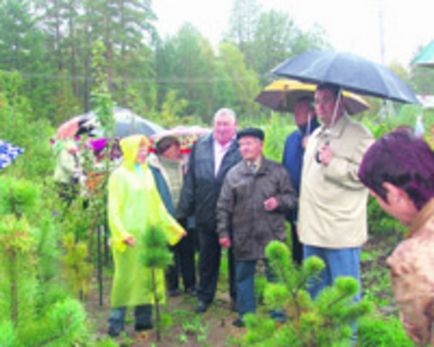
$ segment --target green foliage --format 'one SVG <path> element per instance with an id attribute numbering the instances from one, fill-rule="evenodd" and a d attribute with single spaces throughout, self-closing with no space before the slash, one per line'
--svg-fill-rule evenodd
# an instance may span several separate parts
<path id="1" fill-rule="evenodd" d="M 0 138 L 19 146 L 24 149 L 24 154 L 17 159 L 14 164 L 4 170 L 16 176 L 31 178 L 33 181 L 38 180 L 43 180 L 47 175 L 52 173 L 53 167 L 53 160 L 51 150 L 49 144 L 49 138 L 52 133 L 52 130 L 47 119 L 36 119 L 32 111 L 29 100 L 24 96 L 23 87 L 24 80 L 18 72 L 6 72 L 0 70 L 0 119 L 2 123 L 2 127 L 0 127 Z"/>
<path id="2" fill-rule="evenodd" d="M 52 109 L 49 101 L 51 95 L 54 91 L 53 79 L 47 79 L 46 77 L 52 74 L 53 70 L 50 66 L 46 47 L 44 45 L 45 36 L 30 12 L 31 2 L 26 0 L 22 1 L 12 0 L 0 1 L 0 69 L 12 71 L 19 71 L 27 77 L 23 85 L 23 93 L 28 99 L 34 110 L 36 110 L 38 115 L 49 116 Z"/>
<path id="3" fill-rule="evenodd" d="M 2 320 L 4 321 L 0 321 L 0 346 L 7 347 L 17 347 L 20 345 L 18 342 L 17 336 L 16 336 L 12 322 L 7 320 Z"/>
<path id="4" fill-rule="evenodd" d="M 33 321 L 28 323 L 20 329 L 20 335 L 24 346 L 50 346 L 55 347 L 68 346 L 81 343 L 84 344 L 85 338 L 88 334 L 86 326 L 86 314 L 82 305 L 77 301 L 73 299 L 65 299 L 64 301 L 60 301 L 50 307 L 46 313 Z"/>
<path id="5" fill-rule="evenodd" d="M 370 232 L 378 234 L 382 234 L 387 233 L 391 231 L 396 231 L 402 234 L 404 234 L 406 230 L 404 226 L 395 219 L 389 215 L 379 206 L 377 201 L 374 198 L 370 197 L 368 203 L 368 217 L 370 228 Z"/>
<path id="6" fill-rule="evenodd" d="M 77 241 L 72 233 L 67 233 L 63 238 L 63 244 L 66 254 L 62 257 L 66 278 L 72 291 L 73 295 L 82 299 L 87 297 L 89 293 L 91 277 L 93 268 L 91 264 L 88 261 L 89 255 L 87 242 L 81 241 Z"/>
<path id="7" fill-rule="evenodd" d="M 290 57 L 308 50 L 329 48 L 325 33 L 320 27 L 314 27 L 307 31 L 301 30 L 294 22 L 292 18 L 288 15 L 275 10 L 264 11 L 259 4 L 257 0 L 235 0 L 233 4 L 230 20 L 228 33 L 226 35 L 226 40 L 236 45 L 244 55 L 246 62 L 249 67 L 254 69 L 264 83 L 268 72 L 279 63 Z"/>
<path id="8" fill-rule="evenodd" d="M 161 337 L 161 330 L 164 324 L 162 322 L 160 311 L 160 304 L 162 300 L 160 296 L 157 281 L 158 271 L 163 271 L 168 265 L 172 264 L 173 256 L 167 246 L 167 239 L 165 233 L 161 229 L 156 226 L 147 229 L 139 241 L 139 246 L 142 251 L 140 255 L 141 263 L 151 272 L 150 281 L 150 288 L 146 289 L 152 291 L 155 303 L 155 320 L 157 341 L 160 341 Z"/>
<path id="9" fill-rule="evenodd" d="M 348 277 L 342 277 L 336 280 L 334 285 L 323 290 L 316 299 L 312 300 L 304 288 L 308 285 L 308 281 L 319 274 L 324 268 L 324 262 L 315 256 L 306 260 L 300 270 L 291 263 L 290 252 L 285 244 L 277 241 L 272 241 L 266 248 L 266 256 L 269 261 L 278 281 L 267 285 L 264 296 L 267 309 L 275 310 L 283 308 L 289 319 L 284 323 L 279 324 L 258 314 L 245 317 L 247 332 L 241 342 L 241 346 L 298 346 L 302 347 L 311 346 L 343 346 L 349 343 L 352 332 L 350 324 L 368 313 L 372 310 L 371 304 L 365 301 L 357 303 L 352 299 L 358 290 L 358 285 L 355 279 Z"/>
<path id="10" fill-rule="evenodd" d="M 172 256 L 171 252 L 167 249 L 167 239 L 164 232 L 157 227 L 153 227 L 148 229 L 144 234 L 141 241 L 142 243 L 143 251 L 141 255 L 142 261 L 145 267 L 157 269 L 164 269 L 173 262 Z"/>
<path id="11" fill-rule="evenodd" d="M 228 91 L 232 91 L 232 95 L 224 100 L 219 96 L 224 106 L 232 108 L 240 115 L 249 116 L 255 116 L 259 109 L 259 104 L 255 103 L 254 99 L 260 90 L 259 81 L 255 72 L 246 65 L 244 57 L 241 51 L 234 45 L 227 43 L 221 43 L 219 49 L 219 54 L 218 61 L 221 72 L 226 79 L 219 82 L 218 87 L 220 89 L 215 92 L 219 92 L 223 89 L 227 89 L 225 95 Z"/>
<path id="12" fill-rule="evenodd" d="M 188 105 L 187 100 L 183 99 L 177 99 L 177 92 L 174 90 L 169 90 L 166 95 L 161 107 L 161 112 L 155 117 L 157 121 L 161 124 L 166 127 L 173 127 L 180 121 L 176 118 L 181 115 Z"/>
<path id="13" fill-rule="evenodd" d="M 113 106 L 112 97 L 109 90 L 108 81 L 107 60 L 103 57 L 106 52 L 106 46 L 100 41 L 96 41 L 93 51 L 93 58 L 92 65 L 94 72 L 95 86 L 92 95 L 92 100 L 93 108 L 102 127 L 107 137 L 113 138 L 115 122 L 113 116 Z"/>
<path id="14" fill-rule="evenodd" d="M 53 123 L 53 124 L 57 126 L 76 115 L 80 113 L 79 101 L 74 94 L 72 84 L 71 84 L 66 71 L 60 71 L 59 74 L 59 78 L 56 82 L 56 91 L 51 100 L 54 108 L 52 117 L 50 117 Z"/>
<path id="15" fill-rule="evenodd" d="M 0 214 L 12 214 L 18 217 L 30 212 L 34 207 L 39 195 L 39 190 L 34 184 L 27 180 L 22 179 L 18 180 L 7 177 L 0 177 Z"/>
<path id="16" fill-rule="evenodd" d="M 359 329 L 359 337 L 360 345 L 364 347 L 387 347 L 391 346 L 410 347 L 414 346 L 413 342 L 409 339 L 404 330 L 401 322 L 397 318 L 391 317 L 385 319 L 377 315 L 368 315 L 360 320 L 358 325 Z"/>
<path id="17" fill-rule="evenodd" d="M 0 258 L 2 265 L 0 269 L 2 280 L 0 287 L 0 306 L 6 317 L 10 317 L 12 322 L 17 325 L 21 319 L 29 318 L 27 317 L 33 313 L 26 306 L 32 307 L 36 282 L 36 274 L 33 267 L 35 260 L 35 240 L 30 226 L 24 212 L 30 213 L 35 205 L 37 194 L 36 187 L 27 181 L 2 178 L 0 182 L 0 186 L 3 190 L 2 198 L 0 203 L 1 207 L 0 216 Z"/>
<path id="18" fill-rule="evenodd" d="M 0 202 L 0 275 L 0 310 L 3 314 L 0 318 L 0 330 L 5 343 L 0 345 L 21 346 L 60 346 L 71 345 L 80 341 L 86 333 L 84 309 L 78 302 L 68 299 L 56 283 L 57 287 L 52 285 L 57 273 L 57 266 L 48 262 L 56 263 L 56 245 L 57 235 L 54 224 L 51 219 L 50 211 L 44 209 L 44 204 L 40 197 L 40 188 L 30 181 L 3 176 L 0 180 L 0 186 L 2 190 Z"/>
<path id="19" fill-rule="evenodd" d="M 269 158 L 281 163 L 286 137 L 295 129 L 293 125 L 293 119 L 292 115 L 287 114 L 281 115 L 282 114 L 273 113 L 271 117 L 267 118 L 261 120 L 261 127 L 265 132 L 265 149 L 264 147 L 265 155 Z M 252 124 L 259 124 L 259 119 L 254 122 L 252 120 Z"/>
<path id="20" fill-rule="evenodd" d="M 159 46 L 157 51 L 156 70 L 158 78 L 163 82 L 159 94 L 159 99 L 161 103 L 166 99 L 166 95 L 170 90 L 174 90 L 179 99 L 185 99 L 188 103 L 185 107 L 185 113 L 188 115 L 193 115 L 198 117 L 209 124 L 213 113 L 216 107 L 221 107 L 221 105 L 216 106 L 213 100 L 212 89 L 213 79 L 215 71 L 215 57 L 210 43 L 203 37 L 199 31 L 190 24 L 183 25 L 175 36 L 169 38 Z"/>
<path id="21" fill-rule="evenodd" d="M 203 323 L 201 316 L 196 316 L 188 321 L 184 321 L 181 326 L 181 332 L 179 337 L 180 343 L 185 343 L 189 341 L 189 337 L 195 337 L 196 342 L 200 344 L 206 341 L 208 336 L 208 325 Z"/>

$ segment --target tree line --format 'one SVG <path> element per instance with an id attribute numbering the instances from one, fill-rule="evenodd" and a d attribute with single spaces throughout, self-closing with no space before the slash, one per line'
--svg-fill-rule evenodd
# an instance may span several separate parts
<path id="1" fill-rule="evenodd" d="M 208 122 L 215 110 L 223 105 L 234 108 L 240 115 L 253 116 L 261 111 L 253 99 L 270 79 L 269 70 L 285 59 L 309 49 L 328 49 L 332 48 L 321 27 L 314 27 L 307 31 L 301 30 L 289 15 L 273 10 L 264 11 L 255 0 L 234 0 L 228 27 L 216 49 L 191 23 L 185 23 L 174 35 L 162 38 L 156 28 L 156 23 L 165 19 L 157 17 L 149 0 L 0 0 L 0 70 L 18 71 L 24 79 L 23 92 L 30 101 L 34 113 L 49 120 L 55 126 L 73 115 L 92 110 L 92 89 L 95 85 L 95 73 L 93 65 L 95 46 L 103 42 L 107 87 L 118 106 L 128 107 L 148 118 L 162 117 L 169 123 L 178 117 L 189 116 L 197 121 Z M 432 85 L 424 72 L 419 78 L 423 87 Z"/>

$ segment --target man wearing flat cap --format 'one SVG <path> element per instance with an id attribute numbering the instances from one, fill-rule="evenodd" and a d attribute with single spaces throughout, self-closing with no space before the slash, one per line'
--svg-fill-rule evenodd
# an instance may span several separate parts
<path id="1" fill-rule="evenodd" d="M 263 150 L 264 133 L 261 129 L 253 128 L 248 128 L 240 131 L 237 135 L 240 151 L 243 160 L 232 168 L 225 178 L 217 205 L 217 230 L 222 247 L 232 247 L 235 260 L 235 278 L 237 294 L 237 310 L 240 316 L 233 324 L 239 327 L 244 326 L 243 315 L 256 312 L 256 302 L 254 290 L 254 278 L 257 260 L 264 259 L 264 251 L 267 244 L 273 240 L 285 240 L 285 214 L 296 202 L 295 194 L 291 184 L 288 173 L 283 166 L 264 157 Z M 267 280 L 273 280 L 266 261 L 265 260 Z M 272 315 L 274 319 L 283 318 L 281 313 L 279 318 L 276 311 Z"/>

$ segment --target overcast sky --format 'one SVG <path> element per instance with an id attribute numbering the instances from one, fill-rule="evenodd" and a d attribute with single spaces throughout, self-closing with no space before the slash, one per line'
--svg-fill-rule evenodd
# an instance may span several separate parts
<path id="1" fill-rule="evenodd" d="M 332 45 L 338 50 L 354 53 L 381 63 L 380 36 L 380 11 L 383 18 L 383 32 L 385 52 L 384 59 L 386 64 L 397 62 L 405 66 L 409 65 L 411 59 L 420 46 L 424 46 L 434 39 L 434 0 L 257 0 L 264 10 L 275 9 L 289 14 L 300 28 L 307 30 L 316 22 L 324 28 Z M 173 35 L 186 22 L 191 22 L 206 37 L 210 40 L 215 47 L 221 38 L 221 34 L 227 31 L 233 0 L 153 0 L 153 8 L 158 17 L 157 27 L 161 35 Z"/>

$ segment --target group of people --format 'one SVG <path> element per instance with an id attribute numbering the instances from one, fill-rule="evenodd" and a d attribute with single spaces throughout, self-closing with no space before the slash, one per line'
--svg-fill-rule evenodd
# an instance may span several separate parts
<path id="1" fill-rule="evenodd" d="M 434 265 L 434 209 L 434 154 L 427 144 L 406 131 L 397 131 L 375 142 L 371 133 L 361 124 L 353 120 L 346 114 L 340 88 L 327 84 L 318 86 L 313 99 L 301 98 L 296 102 L 293 111 L 298 129 L 288 136 L 281 164 L 265 158 L 263 151 L 265 133 L 259 128 L 247 128 L 237 131 L 236 112 L 226 108 L 218 110 L 214 116 L 212 133 L 200 138 L 193 147 L 186 166 L 179 158 L 179 143 L 176 138 L 163 138 L 156 146 L 156 155 L 149 155 L 149 141 L 143 136 L 138 135 L 123 139 L 120 143 L 124 158 L 122 164 L 111 175 L 109 182 L 109 219 L 115 263 L 109 333 L 116 337 L 123 329 L 126 306 L 135 306 L 136 330 L 152 328 L 151 312 L 154 299 L 143 289 L 149 277 L 140 262 L 137 241 L 150 226 L 157 225 L 166 233 L 176 262 L 166 273 L 170 294 L 178 291 L 178 270 L 182 273 L 185 291 L 197 296 L 196 312 L 205 313 L 216 296 L 222 248 L 228 248 L 229 293 L 232 305 L 239 315 L 233 324 L 239 327 L 244 326 L 244 315 L 256 312 L 254 281 L 257 262 L 263 259 L 267 280 L 276 280 L 264 254 L 265 247 L 272 240 L 285 241 L 285 223 L 290 221 L 294 262 L 299 264 L 306 258 L 315 255 L 324 260 L 326 266 L 319 279 L 309 282 L 308 291 L 314 299 L 325 286 L 331 286 L 338 276 L 351 276 L 360 283 L 360 251 L 368 236 L 367 215 L 367 199 L 370 191 L 383 208 L 407 225 L 412 225 L 408 240 L 404 241 L 388 260 L 398 301 L 402 306 L 405 327 L 415 341 L 431 342 L 431 325 L 434 320 L 433 291 L 434 278 L 428 269 Z M 191 230 L 192 216 L 198 240 L 199 259 L 197 284 L 194 265 L 194 236 Z M 272 311 L 271 316 L 277 320 L 286 320 L 284 312 Z M 409 294 L 408 287 L 413 287 L 417 294 Z M 353 300 L 360 300 L 360 291 Z"/>

